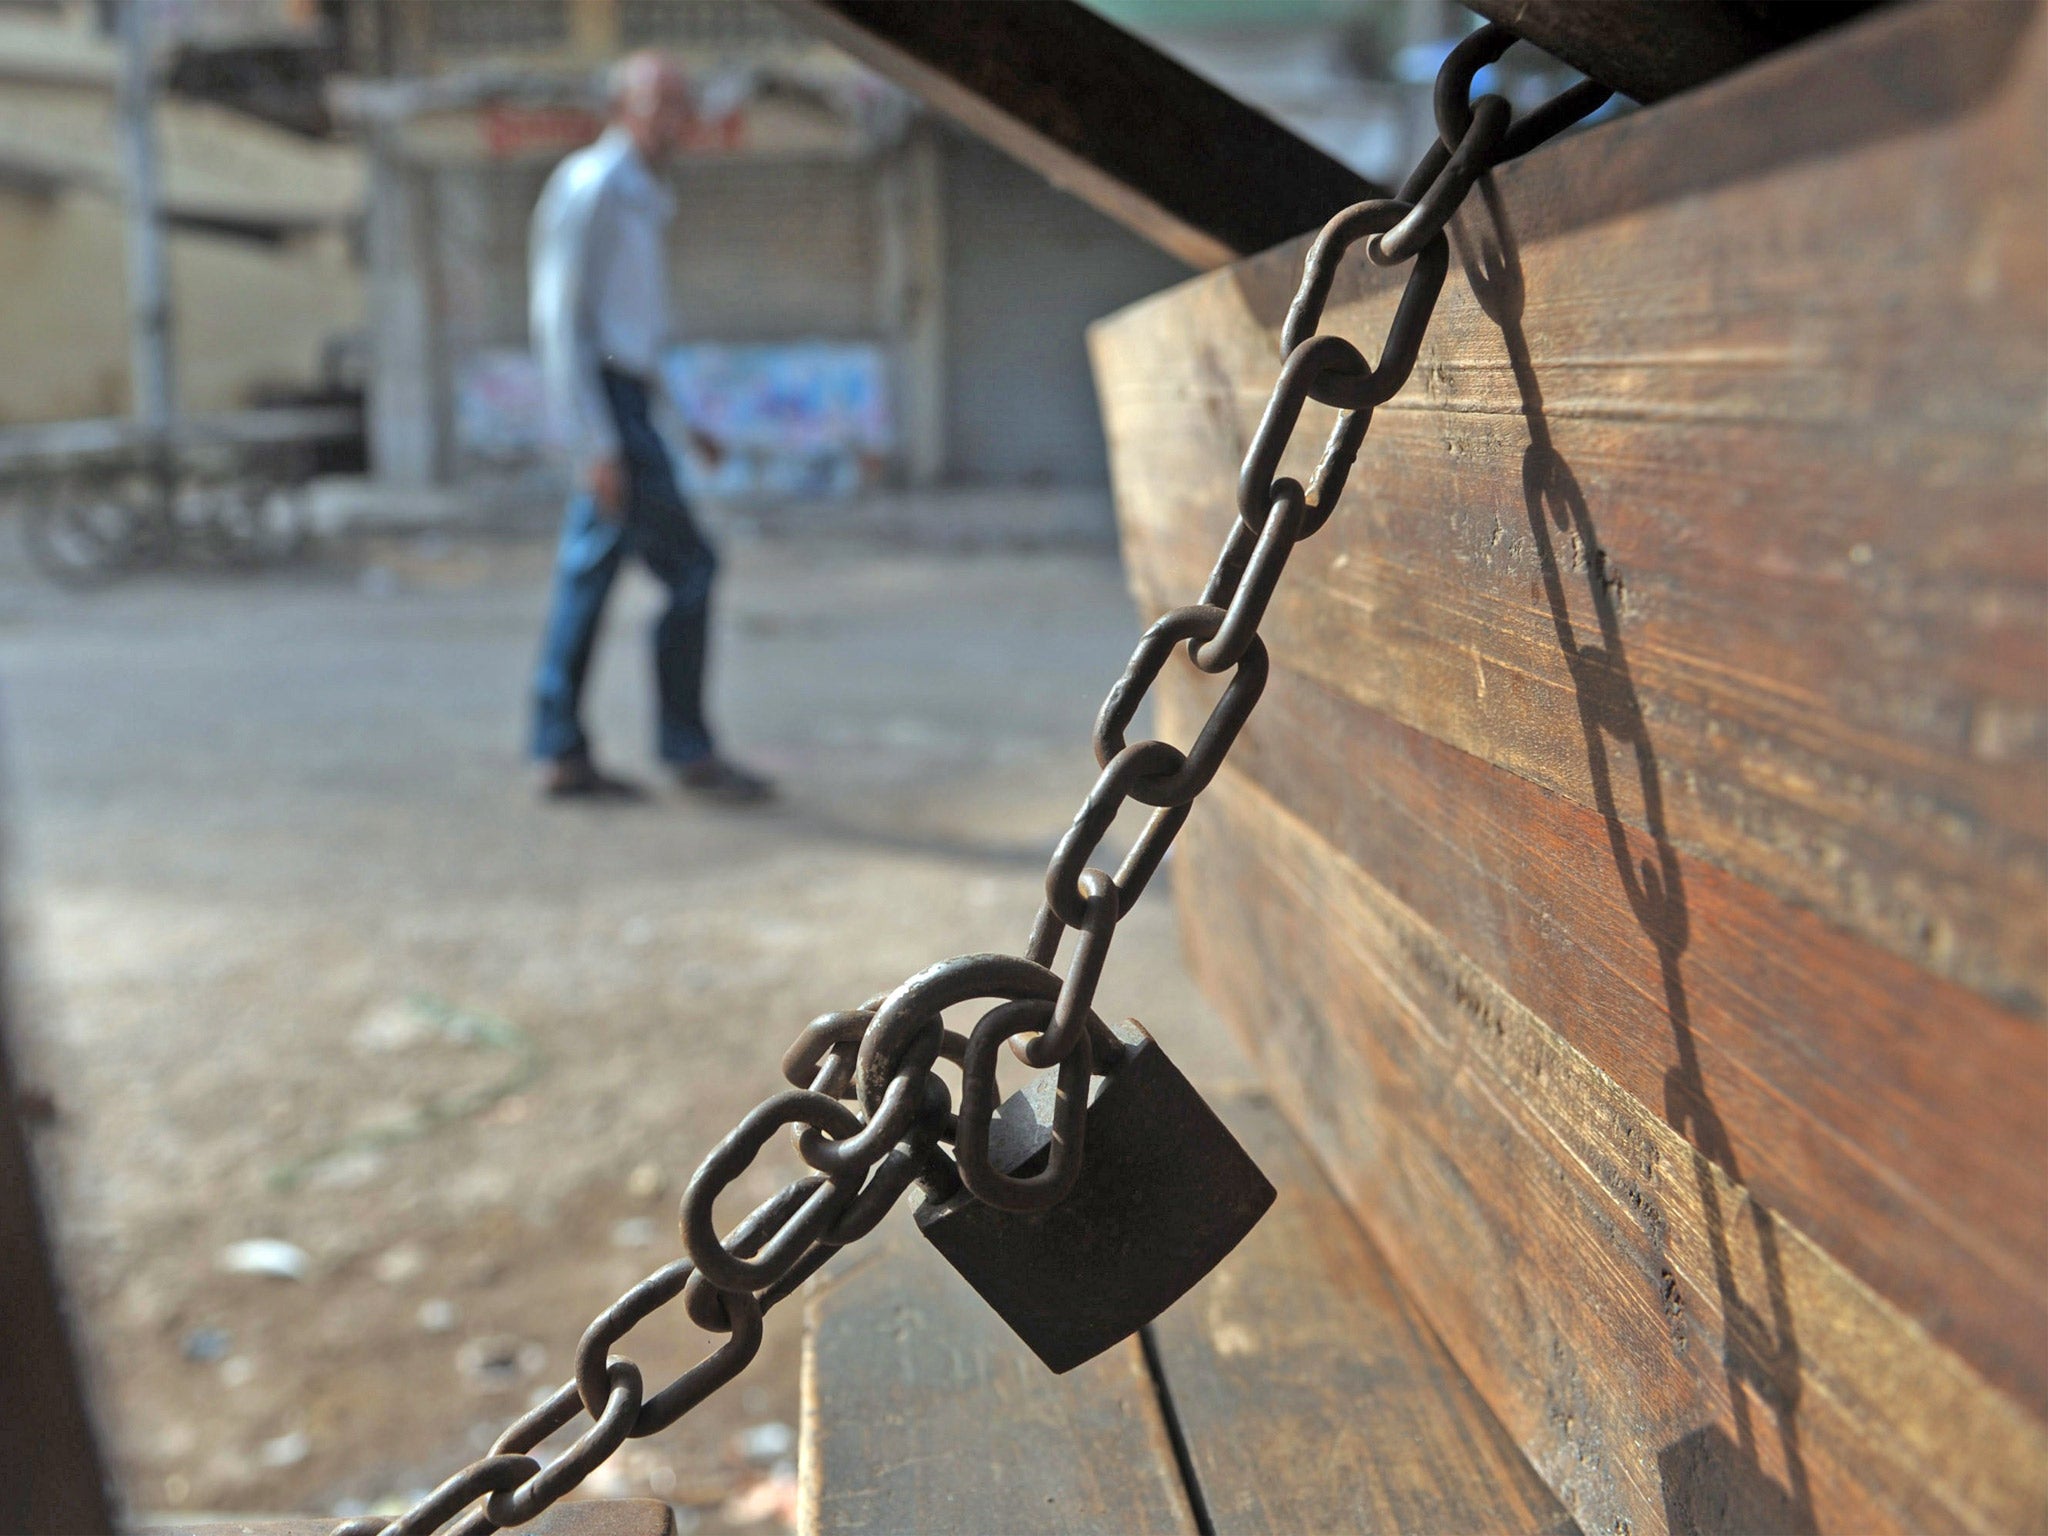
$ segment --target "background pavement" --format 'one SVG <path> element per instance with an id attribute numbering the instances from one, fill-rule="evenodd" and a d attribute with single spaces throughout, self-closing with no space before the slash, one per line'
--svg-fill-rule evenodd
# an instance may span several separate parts
<path id="1" fill-rule="evenodd" d="M 1093 777 L 1088 728 L 1137 631 L 1113 556 L 1094 551 L 920 553 L 826 542 L 728 543 L 715 642 L 714 705 L 731 752 L 781 780 L 781 803 L 754 813 L 703 808 L 667 788 L 641 808 L 544 807 L 521 760 L 526 676 L 537 638 L 549 550 L 541 543 L 424 536 L 361 545 L 316 566 L 243 580 L 161 576 L 78 598 L 0 569 L 0 744 L 7 780 L 11 936 L 26 1078 L 54 1101 L 38 1140 L 120 1481 L 134 1510 L 355 1511 L 405 1497 L 476 1453 L 536 1392 L 564 1379 L 582 1326 L 624 1287 L 677 1255 L 674 1202 L 696 1159 L 747 1107 L 779 1087 L 779 1054 L 808 1017 L 862 1001 L 948 953 L 1022 946 L 1049 851 Z M 599 1492 L 666 1496 L 701 1531 L 784 1519 L 801 1321 L 793 1306 L 773 1316 L 758 1367 L 678 1428 L 628 1448 L 595 1482 Z M 1248 1069 L 1183 973 L 1165 884 L 1119 930 L 1102 1009 L 1140 1017 L 1200 1083 L 1242 1079 Z M 644 631 L 658 603 L 638 575 L 618 593 L 594 691 L 594 733 L 605 761 L 655 783 Z M 621 1346 L 660 1380 L 706 1344 L 672 1308 Z M 302 1279 L 224 1271 L 228 1247 L 257 1238 L 294 1245 Z M 729 1199 L 732 1217 L 798 1170 L 793 1153 L 775 1151 Z"/>

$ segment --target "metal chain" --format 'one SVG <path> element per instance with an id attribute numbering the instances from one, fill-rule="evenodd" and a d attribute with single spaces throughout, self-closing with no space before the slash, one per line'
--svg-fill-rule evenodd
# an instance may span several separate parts
<path id="1" fill-rule="evenodd" d="M 762 1102 L 702 1160 L 680 1202 L 685 1258 L 654 1271 L 592 1322 L 577 1347 L 574 1376 L 505 1430 L 488 1451 L 396 1519 L 362 1518 L 337 1525 L 332 1536 L 424 1536 L 452 1522 L 454 1536 L 470 1536 L 527 1523 L 578 1485 L 626 1441 L 663 1430 L 741 1372 L 760 1350 L 764 1316 L 842 1247 L 867 1234 L 914 1182 L 939 1199 L 961 1190 L 1004 1210 L 1044 1210 L 1065 1198 L 1082 1166 L 1089 1075 L 1113 1071 L 1127 1049 L 1093 1011 L 1093 998 L 1118 922 L 1136 903 L 1255 707 L 1270 667 L 1257 630 L 1293 548 L 1328 521 L 1377 406 L 1406 383 L 1449 267 L 1445 227 L 1478 176 L 1581 120 L 1611 93 L 1584 81 L 1517 121 L 1501 96 L 1469 100 L 1474 75 L 1515 41 L 1506 28 L 1490 23 L 1467 36 L 1448 56 L 1434 89 L 1439 137 L 1395 197 L 1361 203 L 1331 218 L 1312 244 L 1282 332 L 1282 369 L 1242 465 L 1236 520 L 1198 602 L 1169 611 L 1147 629 L 1100 709 L 1092 741 L 1100 775 L 1053 854 L 1024 955 L 967 955 L 943 961 L 856 1009 L 823 1015 L 804 1028 L 780 1064 L 790 1088 Z M 1000 1172 L 989 1160 L 998 1050 L 1006 1041 L 1033 1068 L 1057 1068 L 1053 1156 L 1029 1178 Z M 1352 243 L 1369 236 L 1368 256 L 1381 266 L 1414 262 L 1376 365 L 1345 338 L 1316 332 L 1339 262 Z M 1197 669 L 1230 678 L 1189 749 L 1125 734 L 1175 647 L 1184 646 Z M 609 1352 L 634 1326 L 680 1297 L 692 1322 L 726 1339 L 706 1357 L 650 1397 L 636 1364 Z M 812 1173 L 789 1184 L 719 1238 L 714 1203 L 785 1126 Z M 1308 400 L 1338 407 L 1339 417 L 1308 487 L 1276 471 Z M 1153 810 L 1114 876 L 1089 862 L 1128 801 Z M 592 1422 L 569 1448 L 544 1463 L 530 1452 L 583 1414 Z M 996 1000 L 966 1037 L 943 1027 L 946 1008 Z M 959 1108 L 933 1069 L 942 1058 L 962 1070 Z M 1067 929 L 1077 933 L 1065 975 L 1051 967 Z"/>

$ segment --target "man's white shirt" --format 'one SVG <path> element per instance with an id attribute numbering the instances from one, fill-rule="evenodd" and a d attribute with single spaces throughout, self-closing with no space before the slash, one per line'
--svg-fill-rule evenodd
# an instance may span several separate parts
<path id="1" fill-rule="evenodd" d="M 633 374 L 659 389 L 661 354 L 669 339 L 664 231 L 675 212 L 674 198 L 655 180 L 623 129 L 614 126 L 588 147 L 566 158 L 551 175 L 533 214 L 530 250 L 530 328 L 543 385 L 550 437 L 579 469 L 618 452 L 618 438 L 598 375 L 602 367 Z"/>

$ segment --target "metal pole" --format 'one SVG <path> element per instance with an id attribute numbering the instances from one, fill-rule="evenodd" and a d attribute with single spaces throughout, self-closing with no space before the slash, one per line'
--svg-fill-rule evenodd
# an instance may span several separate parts
<path id="1" fill-rule="evenodd" d="M 169 436 L 175 408 L 171 317 L 153 117 L 155 82 L 149 35 L 150 0 L 119 0 L 118 15 L 122 49 L 117 101 L 118 128 L 126 189 L 125 215 L 131 338 L 132 399 L 134 411 L 150 438 L 161 444 Z"/>

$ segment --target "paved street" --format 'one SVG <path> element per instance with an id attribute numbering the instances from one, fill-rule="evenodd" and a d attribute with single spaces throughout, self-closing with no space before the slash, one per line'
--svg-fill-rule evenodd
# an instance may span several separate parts
<path id="1" fill-rule="evenodd" d="M 733 754 L 778 776 L 785 795 L 766 812 L 716 811 L 663 790 L 650 806 L 606 810 L 541 806 L 520 756 L 526 674 L 536 638 L 548 552 L 541 544 L 419 538 L 252 580 L 170 577 L 73 598 L 14 568 L 0 573 L 0 680 L 13 950 L 28 1077 L 57 1102 L 39 1143 L 57 1177 L 61 1233 L 125 1494 L 136 1510 L 361 1510 L 433 1482 L 566 1372 L 582 1324 L 627 1284 L 677 1255 L 673 1203 L 694 1161 L 743 1109 L 778 1086 L 777 1058 L 808 1017 L 881 991 L 944 954 L 1021 944 L 1048 851 L 1092 778 L 1088 726 L 1136 631 L 1113 559 L 1078 553 L 924 555 L 810 542 L 730 545 L 716 640 L 714 705 Z M 777 1424 L 796 1424 L 797 1315 L 772 1318 L 762 1365 L 698 1418 L 619 1457 L 598 1487 L 667 1497 L 705 1532 L 780 1518 Z M 1164 886 L 1119 932 L 1102 1008 L 1143 1018 L 1200 1081 L 1242 1076 L 1241 1061 L 1185 978 Z M 637 577 L 615 604 L 592 717 L 606 760 L 655 784 L 644 638 L 656 592 Z M 622 1345 L 657 1376 L 693 1359 L 702 1337 L 664 1316 Z M 303 1278 L 223 1272 L 223 1251 L 252 1238 L 295 1245 Z M 733 1215 L 796 1170 L 780 1149 L 731 1198 Z"/>

